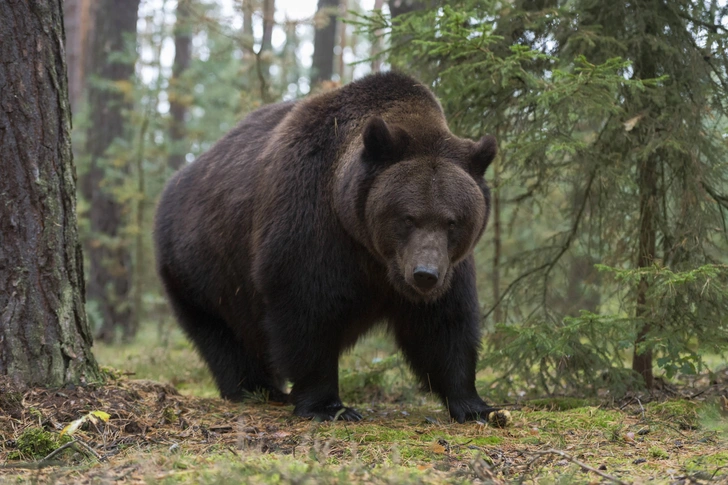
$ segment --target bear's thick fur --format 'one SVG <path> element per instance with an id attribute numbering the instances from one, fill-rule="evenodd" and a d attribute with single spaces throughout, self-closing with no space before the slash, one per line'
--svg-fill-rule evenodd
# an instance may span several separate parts
<path id="1" fill-rule="evenodd" d="M 223 398 L 240 399 L 250 392 L 265 391 L 272 400 L 291 400 L 298 416 L 332 419 L 360 420 L 359 412 L 343 406 L 338 395 L 338 358 L 377 322 L 385 322 L 423 386 L 439 395 L 456 421 L 485 417 L 492 409 L 475 393 L 475 369 L 480 341 L 479 314 L 472 250 L 487 225 L 490 195 L 482 176 L 497 151 L 494 138 L 487 136 L 476 143 L 456 137 L 449 131 L 440 105 L 428 89 L 410 77 L 395 72 L 369 76 L 341 88 L 305 100 L 269 105 L 251 114 L 206 153 L 180 171 L 167 183 L 157 211 L 155 235 L 158 270 L 177 318 L 209 366 Z M 290 397 L 282 391 L 286 379 L 293 383 Z"/>

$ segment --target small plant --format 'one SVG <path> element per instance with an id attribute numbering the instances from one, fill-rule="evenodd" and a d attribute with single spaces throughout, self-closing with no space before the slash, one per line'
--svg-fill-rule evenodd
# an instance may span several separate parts
<path id="1" fill-rule="evenodd" d="M 59 447 L 71 441 L 71 438 L 67 436 L 60 436 L 40 428 L 28 428 L 17 438 L 16 442 L 17 450 L 9 453 L 8 458 L 12 460 L 29 459 L 41 459 L 48 455 Z"/>

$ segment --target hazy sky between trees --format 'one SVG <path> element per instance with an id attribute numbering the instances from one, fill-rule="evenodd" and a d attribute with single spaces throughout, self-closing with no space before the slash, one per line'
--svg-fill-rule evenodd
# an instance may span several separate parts
<path id="1" fill-rule="evenodd" d="M 313 50 L 313 27 L 310 22 L 317 10 L 317 0 L 275 0 L 276 9 L 275 14 L 276 25 L 273 30 L 272 41 L 273 47 L 276 51 L 281 48 L 285 41 L 285 33 L 282 27 L 286 20 L 303 22 L 298 28 L 305 32 L 301 37 L 301 42 L 297 52 L 302 67 L 307 68 L 311 66 Z M 143 0 L 140 5 L 138 29 L 143 32 L 145 24 L 145 17 L 152 14 L 156 16 L 169 16 L 168 20 L 169 24 L 173 24 L 177 1 L 151 0 Z M 214 2 L 221 6 L 221 10 L 224 16 L 229 19 L 231 27 L 242 29 L 243 23 L 243 17 L 236 5 L 240 0 L 218 0 Z M 174 42 L 172 37 L 168 37 L 165 41 L 161 51 L 161 62 L 163 69 L 171 71 L 174 58 Z M 143 67 L 139 73 L 144 81 L 149 83 L 156 78 L 155 68 L 150 67 Z M 262 35 L 262 22 L 260 16 L 255 15 L 253 20 L 254 35 L 258 44 Z M 346 63 L 352 63 L 364 58 L 351 51 L 351 47 L 347 47 L 344 52 L 344 59 Z M 370 67 L 366 62 L 354 68 L 354 80 L 370 72 Z M 372 11 L 374 4 L 374 0 L 350 0 L 350 4 L 358 1 L 364 11 Z M 147 56 L 155 55 L 148 49 L 143 49 L 140 53 L 142 60 Z M 159 110 L 165 113 L 168 109 L 168 103 L 160 103 Z M 386 12 L 389 6 L 385 3 L 384 8 Z"/>

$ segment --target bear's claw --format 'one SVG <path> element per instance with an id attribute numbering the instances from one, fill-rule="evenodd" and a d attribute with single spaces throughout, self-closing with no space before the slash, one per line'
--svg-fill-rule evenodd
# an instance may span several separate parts
<path id="1" fill-rule="evenodd" d="M 463 423 L 466 421 L 476 421 L 478 420 L 487 421 L 489 414 L 496 411 L 500 410 L 500 408 L 490 406 L 478 398 L 477 400 L 462 402 L 453 402 L 449 403 L 450 416 L 459 423 Z"/>

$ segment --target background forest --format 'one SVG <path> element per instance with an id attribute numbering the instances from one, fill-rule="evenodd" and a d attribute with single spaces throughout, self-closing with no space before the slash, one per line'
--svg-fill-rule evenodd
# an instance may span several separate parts
<path id="1" fill-rule="evenodd" d="M 726 277 L 728 186 L 728 125 L 726 121 L 728 12 L 725 2 L 654 2 L 463 1 L 440 4 L 401 0 L 376 4 L 320 0 L 318 6 L 270 0 L 234 2 L 196 0 L 127 2 L 65 2 L 70 90 L 74 114 L 74 149 L 79 178 L 79 217 L 86 258 L 88 313 L 99 342 L 132 341 L 142 325 L 158 326 L 169 317 L 154 273 L 150 238 L 155 202 L 166 179 L 181 165 L 191 162 L 249 112 L 266 103 L 298 98 L 337 86 L 379 69 L 402 69 L 430 85 L 439 96 L 455 132 L 474 139 L 488 132 L 498 137 L 501 155 L 486 176 L 494 190 L 492 222 L 476 253 L 485 326 L 490 331 L 482 365 L 508 377 L 496 381 L 504 393 L 534 389 L 536 393 L 624 391 L 654 386 L 674 377 L 718 369 L 728 346 L 728 289 Z"/>

